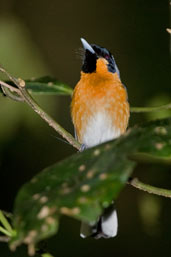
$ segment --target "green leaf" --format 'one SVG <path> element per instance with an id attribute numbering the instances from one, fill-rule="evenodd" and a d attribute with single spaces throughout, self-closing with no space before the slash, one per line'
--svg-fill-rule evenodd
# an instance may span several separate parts
<path id="1" fill-rule="evenodd" d="M 25 80 L 26 83 L 26 87 L 31 94 L 42 95 L 72 95 L 73 89 L 67 85 L 55 79 L 48 76 L 44 77 L 38 78 L 37 79 Z M 9 84 L 14 86 L 15 85 L 11 82 L 7 81 Z M 0 90 L 1 94 L 2 92 L 2 90 Z"/>
<path id="2" fill-rule="evenodd" d="M 24 242 L 29 245 L 33 245 L 39 241 L 56 233 L 58 228 L 59 219 L 62 214 L 67 215 L 82 221 L 91 222 L 95 222 L 106 207 L 110 205 L 113 199 L 115 200 L 125 185 L 133 170 L 136 164 L 136 154 L 147 154 L 157 159 L 163 158 L 167 158 L 171 160 L 171 119 L 165 119 L 151 122 L 141 127 L 136 127 L 128 130 L 124 135 L 117 139 L 87 150 L 81 153 L 77 153 L 62 161 L 47 168 L 32 179 L 32 180 L 22 187 L 17 196 L 15 203 L 13 223 L 14 227 L 18 234 L 12 239 L 11 244 L 14 247 Z M 134 157 L 134 161 L 129 159 Z"/>
<path id="3" fill-rule="evenodd" d="M 51 78 L 47 76 L 48 77 L 43 77 L 38 79 L 30 80 L 26 80 L 26 87 L 31 94 L 38 94 L 55 95 L 71 95 L 73 90 L 72 88 L 65 84 L 53 78 Z"/>

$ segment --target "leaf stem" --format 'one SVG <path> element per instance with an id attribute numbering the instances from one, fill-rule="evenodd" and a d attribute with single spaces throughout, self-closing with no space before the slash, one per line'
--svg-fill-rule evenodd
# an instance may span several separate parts
<path id="1" fill-rule="evenodd" d="M 171 103 L 168 104 L 155 107 L 131 107 L 130 110 L 131 112 L 136 113 L 142 113 L 151 112 L 160 111 L 164 110 L 171 109 Z"/>
<path id="2" fill-rule="evenodd" d="M 157 195 L 162 196 L 169 198 L 171 198 L 171 190 L 169 190 L 165 189 L 152 186 L 144 183 L 140 181 L 136 178 L 134 178 L 132 179 L 127 183 L 138 189 L 149 193 Z"/>

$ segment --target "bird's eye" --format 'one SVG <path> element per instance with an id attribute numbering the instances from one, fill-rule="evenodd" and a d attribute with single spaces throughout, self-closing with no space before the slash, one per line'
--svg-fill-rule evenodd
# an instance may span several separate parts
<path id="1" fill-rule="evenodd" d="M 109 60 L 110 58 L 111 57 L 107 54 L 104 56 L 106 60 Z"/>

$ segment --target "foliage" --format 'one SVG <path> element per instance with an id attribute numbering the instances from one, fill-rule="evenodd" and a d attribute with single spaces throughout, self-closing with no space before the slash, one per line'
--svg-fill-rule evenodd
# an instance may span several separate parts
<path id="1" fill-rule="evenodd" d="M 72 88 L 67 85 L 66 84 L 61 82 L 54 78 L 47 76 L 39 78 L 33 78 L 29 80 L 25 80 L 26 85 L 26 89 L 30 92 L 29 93 L 36 95 L 71 95 L 72 93 Z M 10 81 L 6 81 L 6 83 L 10 84 L 12 86 L 16 87 L 14 83 Z M 0 90 L 0 93 L 2 93 L 2 90 Z"/>
<path id="2" fill-rule="evenodd" d="M 14 213 L 12 217 L 12 228 L 1 212 L 0 219 L 3 227 L 0 226 L 0 231 L 10 238 L 10 245 L 11 249 L 15 249 L 19 245 L 23 243 L 28 245 L 30 255 L 35 254 L 35 244 L 44 239 L 56 233 L 58 229 L 60 216 L 67 215 L 82 221 L 90 223 L 94 223 L 103 212 L 105 208 L 109 206 L 113 200 L 115 200 L 128 181 L 136 164 L 140 161 L 167 164 L 171 164 L 171 118 L 167 119 L 152 121 L 143 125 L 134 127 L 130 129 L 123 135 L 117 139 L 87 150 L 75 154 L 62 161 L 51 166 L 42 171 L 20 189 L 15 201 Z M 24 81 L 13 77 L 4 69 L 0 66 L 0 71 L 6 74 L 10 81 L 4 82 L 0 81 L 2 88 L 2 92 L 14 100 L 26 102 L 32 109 L 54 129 L 66 139 L 75 149 L 80 149 L 80 144 L 63 128 L 40 107 L 29 94 L 64 95 L 72 95 L 72 88 L 51 78 L 47 77 L 31 80 Z M 159 189 L 139 182 L 135 180 L 129 183 L 142 190 L 164 196 L 171 197 L 170 190 Z M 171 108 L 171 103 L 160 107 L 144 108 L 131 108 L 135 112 L 147 112 Z"/>
<path id="3" fill-rule="evenodd" d="M 16 199 L 14 212 L 13 225 L 18 234 L 11 240 L 11 245 L 17 245 L 23 242 L 30 244 L 34 244 L 40 240 L 45 238 L 57 232 L 59 222 L 59 218 L 62 214 L 71 216 L 77 219 L 93 223 L 103 211 L 105 207 L 109 206 L 113 199 L 116 199 L 119 193 L 126 183 L 132 172 L 135 166 L 136 153 L 138 156 L 138 160 L 145 155 L 147 160 L 151 159 L 157 162 L 161 162 L 165 161 L 171 164 L 171 119 L 165 119 L 151 122 L 139 127 L 132 128 L 126 134 L 115 140 L 85 151 L 81 153 L 77 153 L 63 161 L 47 168 L 37 175 L 28 183 L 22 187 Z"/>

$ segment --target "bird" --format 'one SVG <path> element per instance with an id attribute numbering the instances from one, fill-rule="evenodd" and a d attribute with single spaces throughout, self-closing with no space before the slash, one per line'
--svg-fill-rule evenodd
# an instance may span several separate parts
<path id="1" fill-rule="evenodd" d="M 129 107 L 127 90 L 123 83 L 121 82 L 120 73 L 113 56 L 110 51 L 105 48 L 95 44 L 90 44 L 83 38 L 81 38 L 84 52 L 83 60 L 80 78 L 74 89 L 71 104 L 71 116 L 75 131 L 75 136 L 81 145 L 80 151 L 87 149 L 116 138 L 123 134 L 127 130 L 130 114 L 130 109 Z M 114 201 L 109 207 L 105 209 L 102 215 L 95 224 L 82 223 L 80 235 L 84 238 L 91 236 L 97 239 L 100 238 L 110 238 L 117 235 L 118 227 L 118 221 Z"/>

